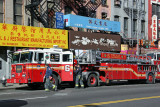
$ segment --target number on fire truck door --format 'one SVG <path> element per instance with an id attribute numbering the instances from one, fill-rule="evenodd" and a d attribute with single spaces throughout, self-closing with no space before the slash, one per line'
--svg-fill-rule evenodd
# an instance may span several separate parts
<path id="1" fill-rule="evenodd" d="M 70 65 L 65 65 L 65 71 L 68 71 L 66 72 L 70 71 Z"/>

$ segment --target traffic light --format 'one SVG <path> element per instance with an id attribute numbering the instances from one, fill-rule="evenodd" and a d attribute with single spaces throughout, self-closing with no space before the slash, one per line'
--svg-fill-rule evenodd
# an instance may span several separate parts
<path id="1" fill-rule="evenodd" d="M 139 39 L 139 46 L 143 46 L 143 39 Z"/>

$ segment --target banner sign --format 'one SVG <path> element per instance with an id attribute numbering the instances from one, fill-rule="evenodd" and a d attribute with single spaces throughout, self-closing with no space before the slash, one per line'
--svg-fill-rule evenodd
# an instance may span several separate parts
<path id="1" fill-rule="evenodd" d="M 127 56 L 122 54 L 118 54 L 106 53 L 101 53 L 101 58 L 115 59 L 127 60 L 126 59 Z"/>
<path id="2" fill-rule="evenodd" d="M 152 17 L 152 41 L 156 41 L 157 39 L 157 17 L 158 16 L 154 15 Z"/>
<path id="3" fill-rule="evenodd" d="M 0 23 L 0 46 L 6 46 L 23 47 L 29 47 L 46 48 L 50 48 L 54 46 L 52 45 L 57 45 L 62 48 L 67 49 L 68 49 L 68 31 L 66 30 L 51 29 L 47 28 L 43 28 L 27 26 L 15 25 L 10 24 Z"/>
<path id="4" fill-rule="evenodd" d="M 69 31 L 69 48 L 72 49 L 82 49 L 87 50 L 91 49 L 96 50 L 100 49 L 98 50 L 114 51 L 121 51 L 121 36 L 119 35 L 108 34 L 92 33 L 85 32 L 75 31 Z"/>
<path id="5" fill-rule="evenodd" d="M 120 27 L 121 29 L 120 24 L 120 22 L 114 21 L 105 20 L 93 18 L 81 16 L 69 14 L 68 15 L 64 15 L 65 25 L 67 27 L 73 27 L 84 28 L 96 30 L 112 31 L 113 32 L 120 32 Z"/>

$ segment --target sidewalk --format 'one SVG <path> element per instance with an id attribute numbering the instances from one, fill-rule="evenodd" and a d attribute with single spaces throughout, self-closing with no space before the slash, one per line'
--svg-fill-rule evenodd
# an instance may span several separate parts
<path id="1" fill-rule="evenodd" d="M 17 84 L 9 83 L 6 84 L 6 87 L 3 87 L 2 83 L 0 83 L 0 90 L 15 89 L 16 88 L 24 87 L 28 87 L 27 84 L 23 84 L 21 85 Z"/>

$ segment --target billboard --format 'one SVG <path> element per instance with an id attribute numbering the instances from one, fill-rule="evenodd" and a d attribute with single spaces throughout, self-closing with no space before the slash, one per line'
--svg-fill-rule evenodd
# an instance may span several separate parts
<path id="1" fill-rule="evenodd" d="M 96 50 L 100 49 L 98 50 L 114 51 L 121 51 L 121 36 L 119 35 L 107 34 L 91 33 L 84 32 L 74 31 L 69 31 L 69 48 L 72 49 L 82 49 L 87 50 L 91 49 Z"/>
<path id="2" fill-rule="evenodd" d="M 65 25 L 67 27 L 73 27 L 84 28 L 96 30 L 112 31 L 113 32 L 120 32 L 120 27 L 121 29 L 120 24 L 120 22 L 114 21 L 105 20 L 93 18 L 81 16 L 69 14 L 68 15 L 64 15 Z"/>
<path id="3" fill-rule="evenodd" d="M 54 46 L 52 45 L 57 45 L 62 48 L 67 49 L 68 49 L 68 31 L 66 30 L 51 29 L 47 28 L 43 28 L 27 26 L 16 25 L 10 24 L 0 23 L 0 46 L 5 46 L 22 47 L 29 47 L 46 48 L 50 48 Z"/>

